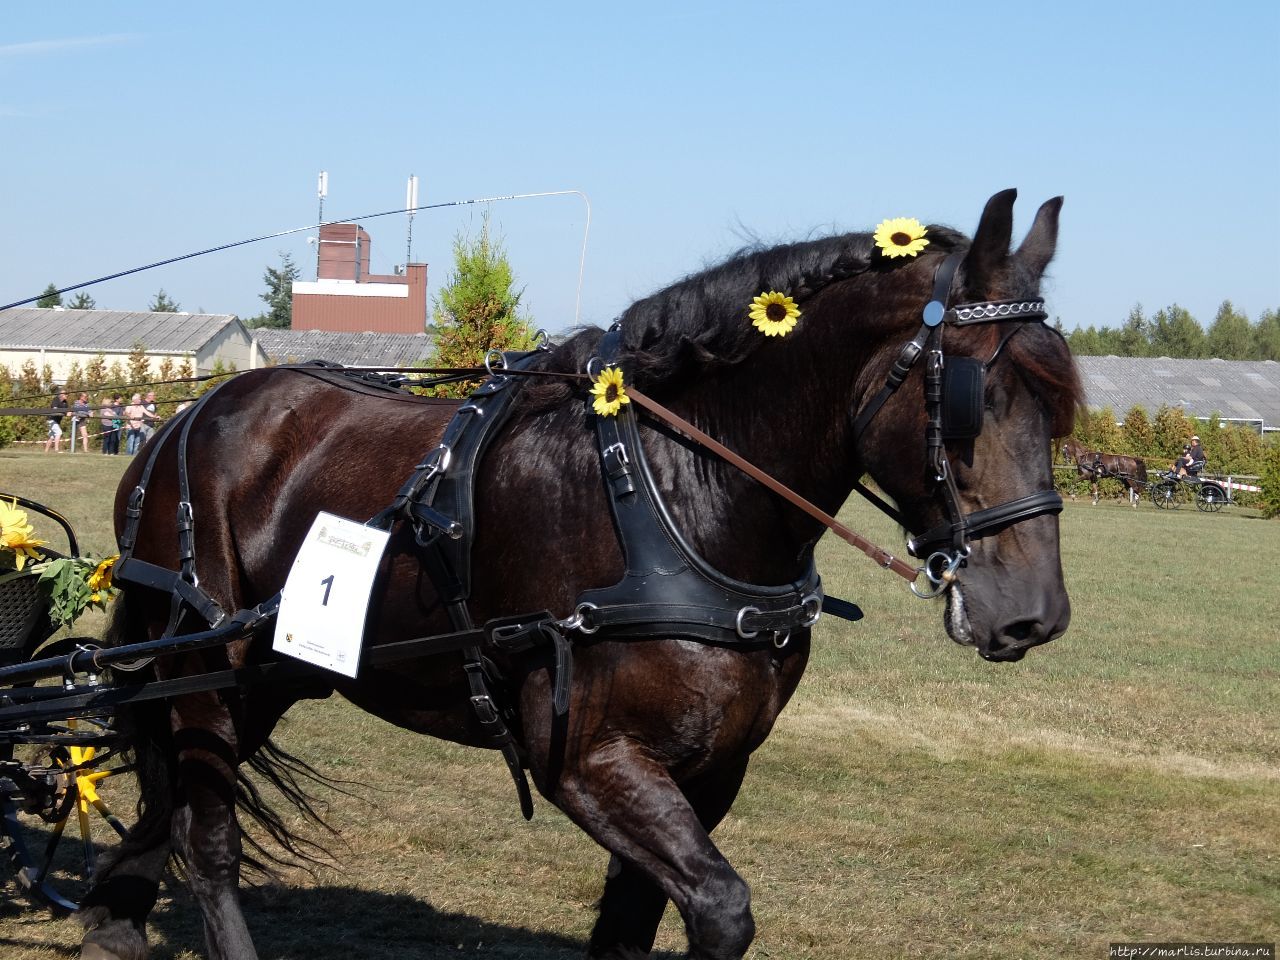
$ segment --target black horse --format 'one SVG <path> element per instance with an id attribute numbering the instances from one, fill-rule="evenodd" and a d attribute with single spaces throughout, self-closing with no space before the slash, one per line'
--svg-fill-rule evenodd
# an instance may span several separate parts
<path id="1" fill-rule="evenodd" d="M 548 373 L 582 372 L 606 347 L 627 380 L 832 514 L 866 473 L 895 501 L 905 526 L 922 535 L 951 636 L 991 661 L 1012 661 L 1064 632 L 1069 619 L 1053 508 L 1049 439 L 1069 433 L 1079 397 L 1077 373 L 1061 336 L 1016 314 L 1031 302 L 1055 249 L 1060 198 L 1042 205 L 1023 244 L 1010 253 L 1014 190 L 989 200 L 973 240 L 944 227 L 930 227 L 922 255 L 889 259 L 864 232 L 746 252 L 632 305 L 610 349 L 601 330 L 582 330 L 534 364 Z M 485 652 L 504 680 L 518 754 L 540 792 L 612 854 L 588 954 L 612 959 L 647 956 L 669 900 L 683 916 L 691 957 L 737 960 L 755 936 L 749 890 L 709 837 L 738 794 L 752 752 L 764 741 L 805 670 L 811 635 L 803 624 L 762 644 L 716 642 L 673 624 L 585 633 L 570 616 L 585 592 L 619 583 L 632 565 L 617 541 L 610 488 L 581 381 L 545 378 L 522 387 L 512 417 L 485 454 L 476 479 L 470 603 L 477 622 L 546 608 L 574 643 L 567 713 L 553 707 L 557 676 L 544 653 Z M 317 510 L 364 520 L 384 509 L 459 407 L 455 403 L 380 392 L 330 374 L 271 368 L 237 376 L 159 433 L 125 478 L 116 505 L 121 531 L 145 460 L 155 454 L 132 555 L 161 567 L 178 570 L 179 445 L 190 485 L 199 588 L 226 612 L 252 607 L 279 591 Z M 237 895 L 242 845 L 234 802 L 239 764 L 262 755 L 274 724 L 296 699 L 337 691 L 362 708 L 403 727 L 466 744 L 493 746 L 474 710 L 462 654 L 448 652 L 388 668 L 367 665 L 355 681 L 316 670 L 306 686 L 276 684 L 185 695 L 134 714 L 144 793 L 140 821 L 85 902 L 83 958 L 132 960 L 145 952 L 144 926 L 166 858 L 180 854 L 203 914 L 210 958 L 248 960 L 256 955 Z M 672 524 L 718 581 L 806 588 L 820 524 L 734 468 L 648 416 L 638 418 L 644 455 Z M 371 648 L 453 629 L 410 530 L 402 525 L 392 534 L 365 635 Z M 933 443 L 938 396 L 926 397 L 946 357 L 986 364 L 985 381 L 969 399 L 986 421 L 979 434 Z M 158 659 L 151 669 L 161 679 L 272 660 L 262 632 L 222 647 Z M 173 611 L 169 594 L 134 584 L 123 595 L 115 632 L 129 641 L 162 635 Z M 802 312 L 786 336 L 763 337 L 747 317 L 754 297 L 773 290 L 791 295 Z M 921 326 L 922 308 L 932 300 L 971 304 L 964 320 Z M 187 615 L 183 632 L 205 627 Z"/>

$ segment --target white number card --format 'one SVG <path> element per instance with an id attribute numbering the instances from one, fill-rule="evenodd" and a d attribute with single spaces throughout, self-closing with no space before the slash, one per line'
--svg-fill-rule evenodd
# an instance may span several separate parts
<path id="1" fill-rule="evenodd" d="M 321 511 L 316 518 L 295 559 L 283 591 L 272 649 L 315 665 L 355 678 L 358 671 L 365 619 L 375 577 L 390 533 Z"/>

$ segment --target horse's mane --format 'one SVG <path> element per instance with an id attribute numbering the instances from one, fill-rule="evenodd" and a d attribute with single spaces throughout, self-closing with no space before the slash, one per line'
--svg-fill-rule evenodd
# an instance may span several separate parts
<path id="1" fill-rule="evenodd" d="M 752 298 L 768 290 L 786 293 L 800 305 L 831 284 L 877 269 L 892 270 L 894 263 L 874 256 L 874 241 L 871 233 L 849 233 L 768 247 L 752 246 L 739 249 L 720 263 L 684 278 L 628 307 L 618 318 L 623 337 L 618 360 L 627 367 L 629 378 L 643 389 L 680 380 L 708 370 L 740 363 L 765 341 L 746 319 Z M 597 350 L 604 332 L 598 328 L 583 328 L 555 348 L 544 367 L 567 372 L 581 371 Z M 928 226 L 932 249 L 946 252 L 966 246 L 969 239 L 948 227 Z M 548 384 L 536 391 L 544 402 L 568 395 L 565 386 Z"/>

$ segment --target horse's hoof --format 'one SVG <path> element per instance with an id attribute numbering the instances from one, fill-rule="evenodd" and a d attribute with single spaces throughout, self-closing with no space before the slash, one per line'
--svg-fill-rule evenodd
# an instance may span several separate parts
<path id="1" fill-rule="evenodd" d="M 90 926 L 81 945 L 80 960 L 147 960 L 149 953 L 145 937 L 140 929 L 128 920 L 118 919 L 101 920 L 100 915 L 105 914 L 104 908 L 96 907 L 86 911 L 87 916 L 80 919 Z"/>

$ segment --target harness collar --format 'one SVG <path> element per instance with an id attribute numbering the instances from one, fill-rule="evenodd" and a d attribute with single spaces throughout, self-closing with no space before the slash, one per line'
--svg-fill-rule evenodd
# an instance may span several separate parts
<path id="1" fill-rule="evenodd" d="M 811 554 L 805 574 L 795 582 L 777 586 L 748 584 L 727 576 L 707 563 L 684 537 L 669 510 L 650 471 L 632 407 L 627 404 L 616 417 L 593 417 L 607 492 L 625 562 L 623 579 L 611 587 L 585 591 L 577 600 L 575 628 L 590 635 L 601 629 L 609 639 L 643 638 L 665 633 L 723 646 L 754 647 L 770 644 L 782 651 L 788 644 L 792 631 L 815 624 L 825 605 L 821 583 Z M 616 359 L 620 343 L 620 331 L 616 326 L 604 335 L 599 354 L 604 365 Z M 841 615 L 848 619 L 859 619 L 862 613 L 850 603 Z"/>

